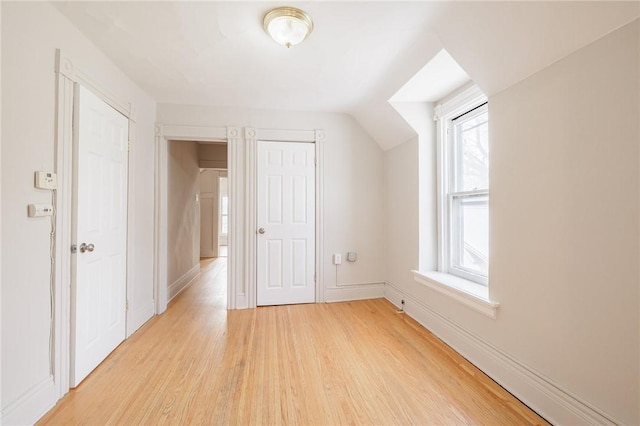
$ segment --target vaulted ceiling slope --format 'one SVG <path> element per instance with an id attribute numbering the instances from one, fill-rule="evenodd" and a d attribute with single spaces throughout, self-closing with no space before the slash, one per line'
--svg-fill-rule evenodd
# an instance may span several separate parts
<path id="1" fill-rule="evenodd" d="M 267 10 L 283 4 L 266 2 L 198 2 L 168 1 L 120 2 L 55 2 L 56 7 L 132 78 L 159 102 L 166 103 L 309 111 L 342 112 L 353 115 L 385 150 L 409 139 L 415 133 L 387 102 L 397 91 L 444 48 L 488 96 L 492 95 L 540 70 L 570 53 L 637 18 L 640 10 L 638 2 L 361 2 L 287 2 L 308 12 L 314 20 L 315 28 L 308 40 L 295 48 L 286 49 L 272 41 L 262 30 L 261 18 Z"/>

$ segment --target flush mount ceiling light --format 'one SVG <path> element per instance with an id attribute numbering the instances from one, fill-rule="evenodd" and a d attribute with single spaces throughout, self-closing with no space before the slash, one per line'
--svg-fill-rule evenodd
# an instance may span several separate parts
<path id="1" fill-rule="evenodd" d="M 278 7 L 266 13 L 263 20 L 263 26 L 265 30 L 271 37 L 276 42 L 289 48 L 302 42 L 313 31 L 313 23 L 308 14 L 301 10 L 293 7 Z"/>

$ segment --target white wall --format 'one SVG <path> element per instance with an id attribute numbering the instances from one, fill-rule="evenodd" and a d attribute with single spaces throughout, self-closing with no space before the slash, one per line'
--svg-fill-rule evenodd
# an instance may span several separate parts
<path id="1" fill-rule="evenodd" d="M 387 296 L 396 304 L 402 296 L 407 299 L 409 313 L 420 318 L 467 357 L 488 370 L 503 386 L 519 394 L 527 403 L 554 422 L 566 423 L 567 416 L 534 395 L 543 392 L 568 398 L 556 404 L 570 403 L 622 424 L 640 423 L 639 324 L 639 173 L 639 26 L 637 21 L 585 47 L 502 92 L 489 97 L 491 152 L 490 297 L 500 303 L 497 319 L 492 320 L 411 280 L 405 269 L 418 267 L 415 236 L 419 232 L 416 225 L 417 203 L 406 191 L 417 191 L 417 144 L 412 140 L 386 153 L 387 199 L 390 213 L 386 252 L 402 254 L 389 257 Z M 530 370 L 529 376 L 548 385 L 550 390 L 526 390 L 526 378 L 502 369 L 506 363 Z M 482 350 L 505 357 L 495 371 Z"/>
<path id="2" fill-rule="evenodd" d="M 418 135 L 386 152 L 384 162 L 387 223 L 385 229 L 385 256 L 387 264 L 386 281 L 393 283 L 410 283 L 412 279 L 411 270 L 417 268 L 419 261 L 419 235 L 416 231 L 419 227 L 419 209 L 418 184 L 419 180 Z"/>
<path id="3" fill-rule="evenodd" d="M 168 264 L 167 277 L 170 289 L 175 288 L 175 290 L 169 292 L 171 298 L 186 285 L 194 275 L 193 271 L 199 270 L 200 230 L 200 206 L 196 198 L 199 192 L 198 144 L 194 142 L 170 141 L 168 153 Z"/>
<path id="4" fill-rule="evenodd" d="M 2 421 L 6 423 L 30 423 L 37 419 L 54 404 L 59 396 L 49 376 L 49 336 L 50 316 L 49 273 L 50 269 L 49 242 L 50 223 L 48 218 L 27 218 L 26 209 L 28 203 L 51 203 L 51 192 L 33 189 L 33 172 L 37 170 L 53 170 L 55 164 L 54 151 L 56 94 L 55 89 L 55 49 L 60 48 L 99 85 L 133 103 L 137 110 L 136 143 L 130 156 L 135 172 L 130 178 L 135 201 L 135 212 L 131 222 L 134 262 L 130 270 L 129 293 L 131 312 L 139 325 L 153 313 L 153 203 L 154 183 L 153 167 L 155 102 L 139 89 L 82 35 L 49 3 L 2 3 L 2 147 L 2 311 L 2 384 Z M 61 287 L 70 283 L 57 283 Z"/>
<path id="5" fill-rule="evenodd" d="M 322 165 L 324 172 L 324 238 L 323 269 L 325 296 L 327 300 L 341 300 L 382 296 L 384 277 L 383 241 L 384 237 L 383 152 L 352 118 L 343 114 L 272 111 L 159 104 L 157 121 L 163 124 L 205 126 L 231 126 L 276 129 L 322 129 L 326 131 L 327 137 L 324 147 L 324 160 Z M 348 287 L 336 286 L 336 271 L 331 262 L 333 252 L 346 254 L 347 251 L 357 251 L 359 260 L 353 264 L 342 264 L 339 277 L 340 284 L 362 284 Z M 243 175 L 244 169 L 237 172 Z"/>

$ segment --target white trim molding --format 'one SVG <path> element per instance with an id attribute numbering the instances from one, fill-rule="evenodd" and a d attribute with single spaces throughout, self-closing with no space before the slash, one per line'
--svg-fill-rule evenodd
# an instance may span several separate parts
<path id="1" fill-rule="evenodd" d="M 613 425 L 622 423 L 580 398 L 546 376 L 451 320 L 427 304 L 403 291 L 388 281 L 385 286 L 384 297 L 397 307 L 401 307 L 401 300 L 405 301 L 404 312 L 431 332 L 540 415 L 554 424 L 572 424 Z"/>
<path id="2" fill-rule="evenodd" d="M 71 81 L 79 83 L 88 88 L 109 105 L 125 116 L 132 122 L 136 123 L 136 110 L 134 105 L 121 97 L 112 93 L 100 84 L 94 81 L 89 74 L 83 71 L 81 67 L 77 66 L 74 61 L 69 58 L 62 50 L 56 49 L 56 73 L 65 77 Z"/>
<path id="3" fill-rule="evenodd" d="M 323 170 L 322 166 L 323 144 L 326 138 L 325 131 L 318 130 L 256 129 L 251 127 L 217 127 L 156 124 L 156 155 L 155 238 L 155 289 L 156 313 L 163 313 L 170 297 L 167 280 L 167 181 L 168 141 L 228 142 L 229 221 L 228 294 L 227 309 L 256 308 L 256 241 L 254 232 L 256 219 L 256 152 L 258 140 L 315 143 L 317 164 L 316 171 L 316 303 L 324 302 L 324 289 L 321 271 L 323 243 Z"/>
<path id="4" fill-rule="evenodd" d="M 323 161 L 324 143 L 326 139 L 326 133 L 322 130 L 257 129 L 253 128 L 245 128 L 246 170 L 245 169 L 246 183 L 245 203 L 247 207 L 245 219 L 247 232 L 245 241 L 246 250 L 245 274 L 248 285 L 248 297 L 246 307 L 253 308 L 257 306 L 256 292 L 257 278 L 257 239 L 254 231 L 257 227 L 256 181 L 257 173 L 257 148 L 259 141 L 270 141 L 304 143 L 311 143 L 315 144 L 316 168 L 316 194 L 315 211 L 316 217 L 315 250 L 316 254 L 315 267 L 315 303 L 321 303 L 325 301 L 325 293 L 322 269 L 324 242 L 324 211 L 323 207 L 324 199 L 324 178 Z M 344 300 L 356 300 L 354 299 L 340 299 Z"/>
<path id="5" fill-rule="evenodd" d="M 244 201 L 241 195 L 244 187 L 243 158 L 244 142 L 240 127 L 226 127 L 226 138 L 228 146 L 228 178 L 229 212 L 228 257 L 228 300 L 227 309 L 238 309 L 247 307 L 247 300 L 246 281 L 243 269 L 244 251 L 244 235 L 245 231 L 242 219 L 244 212 Z"/>
<path id="6" fill-rule="evenodd" d="M 449 143 L 453 134 L 448 132 L 452 119 L 488 101 L 486 96 L 475 84 L 460 90 L 445 99 L 434 108 L 434 119 L 437 123 L 436 134 L 437 138 L 436 149 L 436 175 L 437 219 L 438 270 L 447 273 L 454 273 L 451 263 L 452 248 L 450 244 L 451 238 L 451 225 L 450 218 L 452 205 L 450 199 L 451 190 L 450 186 L 453 181 L 453 171 L 450 162 L 453 158 L 454 149 Z M 488 278 L 467 274 L 465 278 L 488 284 Z M 433 191 L 429 187 L 426 191 Z"/>
<path id="7" fill-rule="evenodd" d="M 489 299 L 488 288 L 480 284 L 473 282 L 445 273 L 434 271 L 423 272 L 411 270 L 415 281 L 451 298 L 493 319 L 496 318 L 499 303 Z"/>
<path id="8" fill-rule="evenodd" d="M 57 207 L 55 242 L 55 271 L 53 304 L 54 314 L 54 330 L 52 354 L 52 377 L 46 379 L 20 399 L 19 407 L 29 407 L 28 412 L 30 416 L 37 412 L 37 407 L 43 406 L 45 398 L 50 398 L 49 410 L 69 389 L 70 346 L 71 290 L 71 253 L 73 176 L 72 175 L 73 151 L 73 119 L 75 86 L 80 84 L 88 88 L 102 100 L 126 117 L 129 123 L 129 138 L 135 138 L 136 130 L 136 107 L 124 97 L 113 93 L 119 87 L 107 87 L 96 81 L 64 51 L 56 48 L 55 63 L 56 85 L 55 171 L 58 176 L 58 188 L 54 199 Z M 129 207 L 127 228 L 128 250 L 127 263 L 131 264 L 132 249 L 129 243 L 132 223 L 131 218 L 132 206 Z M 135 164 L 129 155 L 128 173 L 130 177 L 134 175 Z M 132 199 L 134 179 L 128 179 L 129 200 Z M 132 268 L 127 267 L 127 283 L 132 282 Z M 127 324 L 132 324 L 133 311 L 128 311 L 127 316 Z M 7 419 L 3 410 L 2 423 L 15 423 Z M 144 308 L 136 311 L 138 323 L 140 315 L 145 313 Z M 48 383 L 52 384 L 53 393 L 48 391 Z M 24 423 L 28 417 L 23 417 L 18 423 Z"/>
<path id="9" fill-rule="evenodd" d="M 316 303 L 321 303 L 326 301 L 323 269 L 324 261 L 324 163 L 324 145 L 327 137 L 325 131 L 316 129 L 314 133 L 316 161 L 316 174 L 315 179 L 316 187 L 315 189 L 316 197 L 316 261 L 315 266 Z"/>
<path id="10" fill-rule="evenodd" d="M 238 129 L 234 129 L 235 133 L 227 128 L 223 127 L 193 126 L 170 125 L 156 124 L 155 132 L 156 138 L 155 161 L 155 203 L 154 226 L 154 298 L 156 302 L 155 313 L 160 314 L 166 310 L 169 299 L 169 285 L 167 276 L 168 256 L 168 151 L 169 141 L 228 141 L 227 134 L 238 135 Z M 228 283 L 235 279 L 235 239 L 230 237 L 229 246 Z M 237 138 L 233 138 L 228 148 L 229 164 L 235 164 L 236 146 Z M 230 209 L 235 208 L 234 201 L 237 184 L 230 178 L 229 182 L 230 200 Z M 232 298 L 232 292 L 228 290 L 229 308 L 235 308 Z M 231 165 L 229 172 L 230 177 L 236 175 Z M 230 226 L 234 225 L 231 221 Z"/>
<path id="11" fill-rule="evenodd" d="M 23 424 L 34 424 L 54 406 L 59 398 L 57 395 L 57 389 L 52 376 L 50 376 L 34 386 L 17 399 L 2 410 L 0 417 L 0 424 L 8 425 Z"/>
<path id="12" fill-rule="evenodd" d="M 256 128 L 246 127 L 245 129 L 246 169 L 245 174 L 246 178 L 245 187 L 245 201 L 247 208 L 245 218 L 246 239 L 245 243 L 247 248 L 246 252 L 245 271 L 246 283 L 243 283 L 247 294 L 246 307 L 252 308 L 257 306 L 257 290 L 256 286 L 257 278 L 257 272 L 256 268 L 257 254 L 256 237 L 255 230 L 257 227 L 257 197 L 256 193 L 258 132 Z"/>
<path id="13" fill-rule="evenodd" d="M 385 283 L 373 283 L 369 284 L 364 284 L 355 286 L 339 287 L 330 287 L 325 290 L 325 301 L 328 303 L 348 301 L 359 300 L 363 300 L 383 298 L 385 294 Z"/>
<path id="14" fill-rule="evenodd" d="M 169 286 L 168 292 L 169 302 L 178 295 L 186 289 L 192 284 L 194 280 L 200 273 L 200 265 L 201 264 L 197 263 L 189 270 L 182 275 L 182 276 L 172 283 Z"/>

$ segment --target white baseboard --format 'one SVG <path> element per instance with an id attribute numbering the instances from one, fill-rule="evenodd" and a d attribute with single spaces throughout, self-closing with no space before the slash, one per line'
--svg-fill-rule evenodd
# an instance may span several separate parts
<path id="1" fill-rule="evenodd" d="M 613 425 L 622 423 L 568 391 L 539 372 L 531 368 L 440 314 L 427 305 L 389 283 L 385 284 L 384 297 L 396 306 L 400 306 L 402 298 L 405 302 L 404 309 L 405 313 L 414 319 L 459 353 L 507 390 L 547 420 L 554 424 L 574 424 Z"/>
<path id="2" fill-rule="evenodd" d="M 56 403 L 58 399 L 55 384 L 51 377 L 48 377 L 31 388 L 15 401 L 3 408 L 0 418 L 0 424 L 5 425 L 32 425 L 48 412 Z"/>
<path id="3" fill-rule="evenodd" d="M 168 302 L 170 301 L 187 288 L 198 275 L 200 272 L 200 266 L 199 262 L 169 286 L 168 291 Z"/>
<path id="4" fill-rule="evenodd" d="M 360 300 L 380 298 L 384 297 L 385 283 L 377 283 L 375 284 L 358 285 L 339 287 L 331 287 L 325 289 L 325 302 L 329 303 L 356 300 Z"/>
<path id="5" fill-rule="evenodd" d="M 130 311 L 128 312 L 127 323 L 127 337 L 131 336 L 134 333 L 155 314 L 155 302 L 153 299 L 148 301 L 142 306 L 135 310 L 130 306 Z"/>

